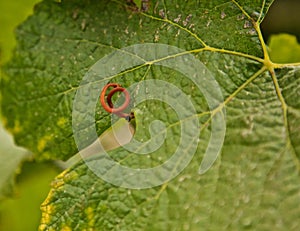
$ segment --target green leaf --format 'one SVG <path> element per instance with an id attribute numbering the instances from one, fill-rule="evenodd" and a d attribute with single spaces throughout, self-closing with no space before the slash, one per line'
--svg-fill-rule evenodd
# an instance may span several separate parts
<path id="1" fill-rule="evenodd" d="M 128 183 L 126 174 L 114 172 L 116 181 L 113 185 L 101 179 L 90 169 L 100 163 L 99 156 L 79 163 L 66 170 L 53 181 L 51 191 L 42 206 L 43 216 L 39 230 L 240 230 L 244 229 L 259 230 L 296 230 L 299 225 L 300 208 L 297 203 L 300 199 L 299 159 L 300 155 L 299 134 L 300 104 L 299 99 L 300 64 L 278 64 L 271 61 L 259 27 L 272 1 L 162 1 L 151 1 L 150 8 L 145 12 L 136 12 L 126 5 L 125 1 L 77 1 L 58 3 L 46 1 L 36 7 L 35 14 L 17 29 L 19 43 L 13 59 L 7 67 L 6 72 L 9 77 L 3 84 L 3 111 L 7 127 L 13 132 L 18 144 L 28 147 L 41 159 L 67 159 L 77 152 L 72 125 L 72 111 L 78 92 L 91 96 L 91 101 L 98 98 L 94 91 L 82 91 L 81 81 L 86 74 L 96 78 L 91 71 L 98 69 L 93 65 L 100 59 L 107 60 L 115 57 L 110 53 L 119 54 L 126 65 L 128 53 L 121 55 L 124 47 L 137 44 L 154 43 L 173 45 L 186 53 L 178 52 L 149 61 L 149 57 L 156 53 L 150 49 L 141 56 L 136 56 L 136 67 L 127 68 L 123 75 L 114 75 L 109 79 L 127 88 L 136 83 L 141 87 L 144 80 L 165 81 L 182 90 L 190 98 L 201 126 L 200 142 L 192 160 L 184 170 L 170 181 L 155 187 L 140 189 L 125 188 L 114 186 Z M 180 119 L 170 105 L 155 99 L 146 101 L 132 108 L 136 115 L 136 129 L 135 139 L 142 142 L 166 133 L 166 138 L 160 148 L 147 155 L 136 155 L 122 147 L 108 152 L 109 156 L 117 163 L 127 167 L 144 169 L 158 166 L 166 162 L 176 150 L 180 139 L 181 125 L 189 121 Z M 219 85 L 224 98 L 221 104 L 212 109 L 203 90 L 197 88 L 196 84 L 178 71 L 163 65 L 153 65 L 178 59 L 192 57 L 204 63 Z M 82 102 L 82 110 L 78 116 L 84 120 L 79 126 L 84 142 L 82 147 L 93 142 L 96 135 L 101 135 L 111 124 L 111 119 L 98 103 L 94 111 L 84 111 L 89 102 Z M 209 142 L 214 120 L 226 108 L 226 136 L 221 153 L 212 167 L 204 174 L 197 174 Z M 189 148 L 194 142 L 184 140 L 187 144 L 182 152 L 181 159 L 177 160 L 178 165 L 185 161 Z M 104 80 L 90 83 L 91 90 L 98 89 L 98 97 Z M 85 120 L 95 117 L 95 136 L 89 135 L 94 126 Z M 136 183 L 151 182 L 155 178 L 140 178 Z M 152 125 L 156 119 L 164 122 L 165 127 Z M 165 92 L 158 87 L 156 93 Z M 181 97 L 172 97 L 180 102 Z M 172 172 L 177 170 L 173 165 Z"/>
<path id="2" fill-rule="evenodd" d="M 1 26 L 0 35 L 0 64 L 1 66 L 11 58 L 12 54 L 12 50 L 16 43 L 13 32 L 14 28 L 28 16 L 32 11 L 33 6 L 38 0 L 25 0 L 23 1 L 0 1 L 0 8 L 2 9 L 2 13 L 0 15 L 0 22 Z M 1 142 L 0 149 L 0 200 L 4 197 L 11 196 L 14 191 L 14 181 L 15 175 L 19 170 L 19 165 L 23 160 L 25 158 L 29 156 L 29 152 L 15 145 L 11 136 L 3 127 L 1 120 L 0 122 L 0 138 Z M 1 84 L 4 77 L 1 69 L 0 72 L 0 80 Z M 2 91 L 0 97 L 0 104 L 2 104 Z M 0 118 L 2 113 L 2 107 L 0 113 Z"/>

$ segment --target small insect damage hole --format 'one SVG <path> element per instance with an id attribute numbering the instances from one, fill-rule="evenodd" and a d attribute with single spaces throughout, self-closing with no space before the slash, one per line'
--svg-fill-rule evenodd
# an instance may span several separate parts
<path id="1" fill-rule="evenodd" d="M 148 12 L 150 8 L 150 0 L 126 0 L 127 4 L 132 11 L 137 12 Z"/>

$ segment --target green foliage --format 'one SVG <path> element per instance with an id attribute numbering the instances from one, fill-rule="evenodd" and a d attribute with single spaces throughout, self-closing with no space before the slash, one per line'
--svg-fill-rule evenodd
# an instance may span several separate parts
<path id="1" fill-rule="evenodd" d="M 3 128 L 1 120 L 0 125 L 0 203 L 0 230 L 21 231 L 29 231 L 37 229 L 41 215 L 38 209 L 46 194 L 49 189 L 49 182 L 57 173 L 45 165 L 30 165 L 30 168 L 24 170 L 23 162 L 31 156 L 28 151 L 15 145 L 11 136 Z M 0 1 L 1 14 L 0 15 L 0 23 L 1 27 L 0 34 L 0 65 L 2 65 L 11 58 L 12 50 L 16 44 L 15 38 L 13 33 L 16 26 L 26 19 L 26 17 L 32 13 L 34 4 L 39 0 L 17 0 L 15 1 Z M 4 76 L 0 69 L 0 80 L 2 84 Z M 27 177 L 23 177 L 30 172 L 34 174 Z M 1 87 L 0 104 L 2 96 L 2 89 Z M 2 113 L 2 108 L 0 109 L 0 117 Z M 16 177 L 18 181 L 16 185 L 15 181 Z M 21 174 L 22 180 L 19 179 Z"/>
<path id="2" fill-rule="evenodd" d="M 0 1 L 0 7 L 2 11 L 0 15 L 0 22 L 1 26 L 0 35 L 0 65 L 8 61 L 11 56 L 12 50 L 16 43 L 13 33 L 14 28 L 24 20 L 32 11 L 33 5 L 39 1 L 35 0 L 26 0 L 21 2 L 15 1 Z M 19 148 L 15 146 L 12 139 L 8 133 L 4 130 L 1 121 L 0 126 L 0 138 L 1 142 L 0 151 L 0 172 L 0 198 L 11 196 L 14 190 L 14 182 L 15 174 L 20 171 L 19 167 L 20 163 L 24 158 L 29 156 L 29 152 L 23 149 Z M 4 76 L 2 76 L 2 70 L 0 70 L 0 82 Z M 0 117 L 2 112 L 2 107 L 0 111 Z M 0 96 L 0 103 L 1 101 L 1 97 L 2 93 Z"/>
<path id="3" fill-rule="evenodd" d="M 32 6 L 40 0 L 34 0 L 12 1 L 6 1 L 2 0 L 0 3 L 0 8 L 2 11 L 0 15 L 0 22 L 1 26 L 0 35 L 0 45 L 1 49 L 0 56 L 0 64 L 2 64 L 9 60 L 11 56 L 11 51 L 16 44 L 15 38 L 12 32 L 17 25 L 25 19 L 28 15 L 32 13 Z"/>
<path id="4" fill-rule="evenodd" d="M 270 55 L 271 59 L 275 62 L 282 63 L 287 63 L 300 62 L 300 46 L 297 40 L 296 36 L 285 34 L 280 34 L 278 35 L 272 35 L 269 42 Z"/>
<path id="5" fill-rule="evenodd" d="M 51 181 L 57 174 L 57 170 L 48 164 L 44 164 L 30 163 L 26 162 L 22 168 L 22 174 L 18 176 L 17 185 L 15 189 L 16 193 L 14 197 L 1 201 L 0 208 L 0 230 L 19 231 L 28 231 L 37 230 L 41 216 L 40 210 L 39 209 L 40 205 L 45 198 L 49 189 L 49 185 Z"/>
<path id="6" fill-rule="evenodd" d="M 190 94 L 201 124 L 208 124 L 215 112 L 226 106 L 227 133 L 222 151 L 213 167 L 204 175 L 197 174 L 210 134 L 210 126 L 203 126 L 197 152 L 188 167 L 176 179 L 157 187 L 140 190 L 126 189 L 114 186 L 101 180 L 81 161 L 58 176 L 52 184 L 52 189 L 42 206 L 43 216 L 39 230 L 247 230 L 296 230 L 299 225 L 300 206 L 295 202 L 300 201 L 300 180 L 299 176 L 300 138 L 299 128 L 300 110 L 299 92 L 300 80 L 300 64 L 278 64 L 270 60 L 259 26 L 272 1 L 159 1 L 151 1 L 150 9 L 145 12 L 136 12 L 126 5 L 125 1 L 100 1 L 76 0 L 61 2 L 45 1 L 36 7 L 34 15 L 17 29 L 18 46 L 13 59 L 6 68 L 7 77 L 2 85 L 3 97 L 3 115 L 6 126 L 14 135 L 17 143 L 32 150 L 38 159 L 67 159 L 78 151 L 73 139 L 71 114 L 73 98 L 83 76 L 96 61 L 115 50 L 134 44 L 152 42 L 172 45 L 187 51 L 205 64 L 217 80 L 224 96 L 224 103 L 213 112 L 209 111 L 203 95 L 187 80 L 177 73 L 150 65 L 136 69 L 131 69 L 122 77 L 115 76 L 112 80 L 121 83 L 124 88 L 145 79 L 155 79 L 168 81 Z M 169 158 L 179 137 L 176 123 L 180 123 L 166 105 L 152 102 L 139 107 L 141 120 L 137 120 L 137 138 L 149 138 L 147 127 L 151 121 L 159 119 L 167 124 L 166 130 L 171 134 L 166 141 L 166 145 L 150 156 L 135 157 L 121 147 L 108 153 L 119 163 L 129 166 L 145 168 L 158 165 Z M 97 104 L 96 123 L 98 136 L 110 126 L 110 119 L 107 113 Z"/>
<path id="7" fill-rule="evenodd" d="M 0 200 L 4 198 L 13 194 L 14 188 L 14 179 L 15 175 L 20 163 L 25 157 L 29 155 L 27 151 L 23 149 L 16 147 L 13 143 L 12 137 L 11 137 L 6 133 L 1 124 L 0 125 L 0 139 L 1 141 L 0 152 L 1 153 L 0 158 Z"/>

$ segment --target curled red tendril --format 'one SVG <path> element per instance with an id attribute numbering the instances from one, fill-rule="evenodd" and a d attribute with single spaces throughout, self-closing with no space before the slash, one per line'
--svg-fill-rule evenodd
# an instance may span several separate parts
<path id="1" fill-rule="evenodd" d="M 123 112 L 128 106 L 130 102 L 130 96 L 128 92 L 125 88 L 121 87 L 120 84 L 114 83 L 109 83 L 103 88 L 101 93 L 100 96 L 100 101 L 102 106 L 106 111 L 110 113 L 115 114 L 120 117 L 127 119 L 129 121 L 134 117 L 133 114 L 133 113 L 128 114 Z M 114 108 L 114 106 L 112 102 L 112 99 L 113 95 L 117 92 L 121 92 L 123 93 L 125 97 L 125 101 L 124 102 L 120 107 L 116 108 Z M 113 89 L 109 91 L 107 97 L 105 97 L 107 91 L 109 87 L 113 87 Z"/>

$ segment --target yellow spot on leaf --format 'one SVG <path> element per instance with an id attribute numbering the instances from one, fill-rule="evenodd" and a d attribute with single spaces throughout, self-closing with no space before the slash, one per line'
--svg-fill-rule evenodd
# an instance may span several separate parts
<path id="1" fill-rule="evenodd" d="M 64 185 L 67 182 L 69 182 L 78 178 L 78 174 L 76 172 L 72 171 L 70 172 L 68 169 L 59 174 L 51 184 L 51 187 L 55 189 L 57 189 Z"/>
<path id="2" fill-rule="evenodd" d="M 69 226 L 65 225 L 61 228 L 61 231 L 72 231 L 72 230 Z"/>
<path id="3" fill-rule="evenodd" d="M 51 159 L 52 155 L 50 152 L 46 151 L 44 151 L 43 154 L 44 158 L 47 159 Z"/>
<path id="4" fill-rule="evenodd" d="M 74 172 L 76 171 L 70 171 L 72 172 L 68 172 L 68 173 L 64 175 L 64 182 L 68 182 L 72 181 L 76 179 L 78 179 L 78 173 Z"/>
<path id="5" fill-rule="evenodd" d="M 91 227 L 93 227 L 95 223 L 94 214 L 94 209 L 91 207 L 89 207 L 85 209 L 85 212 L 87 216 L 88 221 L 88 225 Z"/>
<path id="6" fill-rule="evenodd" d="M 2 117 L 1 120 L 4 127 L 6 127 L 7 123 L 7 118 L 6 117 Z"/>
<path id="7" fill-rule="evenodd" d="M 51 136 L 47 135 L 48 136 L 45 136 L 38 141 L 38 143 L 37 148 L 39 152 L 42 152 L 45 148 L 47 143 L 52 139 Z"/>
<path id="8" fill-rule="evenodd" d="M 19 133 L 22 129 L 21 130 L 20 122 L 19 121 L 15 121 L 15 125 L 13 129 L 13 133 L 15 134 Z"/>
<path id="9" fill-rule="evenodd" d="M 53 228 L 48 228 L 50 227 L 46 224 L 42 224 L 40 225 L 38 230 L 41 231 L 47 230 L 48 231 L 57 231 Z"/>
<path id="10" fill-rule="evenodd" d="M 45 213 L 51 212 L 52 210 L 53 209 L 49 210 L 50 209 L 49 206 L 51 204 L 51 200 L 54 194 L 54 190 L 50 190 L 50 191 L 47 197 L 43 203 L 41 205 L 41 210 Z"/>
<path id="11" fill-rule="evenodd" d="M 63 186 L 64 184 L 64 183 L 63 179 L 59 179 L 57 178 L 52 182 L 51 183 L 51 187 L 55 189 L 57 189 Z"/>
<path id="12" fill-rule="evenodd" d="M 49 224 L 53 215 L 55 212 L 55 208 L 51 203 L 51 202 L 54 192 L 55 191 L 51 190 L 48 195 L 45 201 L 42 203 L 41 208 L 42 213 L 41 224 Z M 39 229 L 40 230 L 44 230 L 43 225 L 41 225 Z"/>
<path id="13" fill-rule="evenodd" d="M 65 176 L 66 175 L 69 173 L 69 170 L 67 169 L 65 170 L 59 174 L 56 178 L 59 179 L 63 179 Z"/>
<path id="14" fill-rule="evenodd" d="M 68 120 L 64 117 L 63 117 L 59 118 L 59 120 L 57 121 L 57 125 L 60 127 L 64 127 Z"/>
<path id="15" fill-rule="evenodd" d="M 65 170 L 56 177 L 52 183 L 51 181 L 51 187 L 55 189 L 57 189 L 63 185 L 64 185 L 65 181 L 64 183 L 64 177 L 68 172 L 68 170 Z"/>

